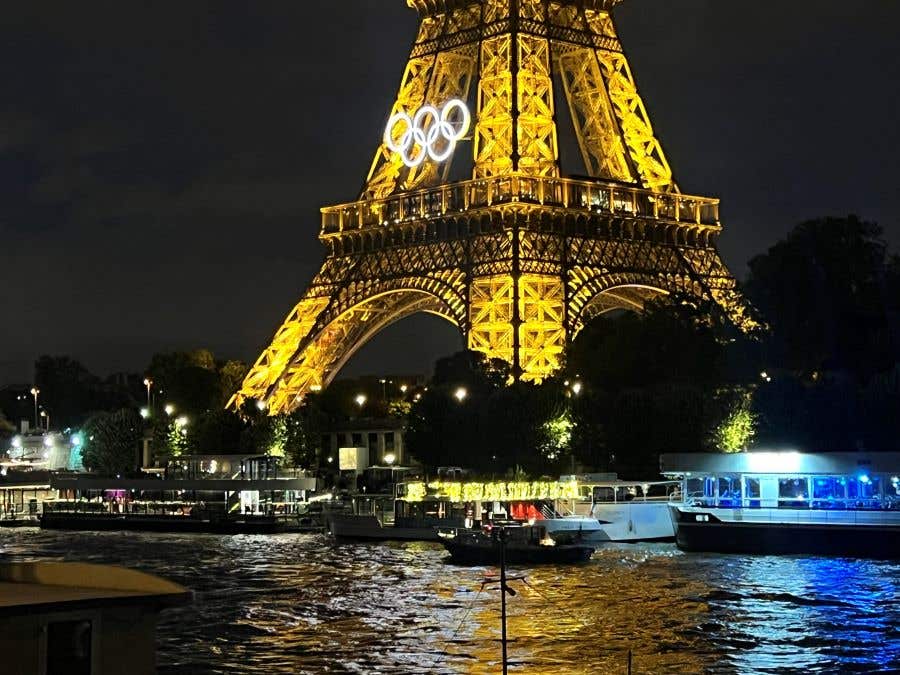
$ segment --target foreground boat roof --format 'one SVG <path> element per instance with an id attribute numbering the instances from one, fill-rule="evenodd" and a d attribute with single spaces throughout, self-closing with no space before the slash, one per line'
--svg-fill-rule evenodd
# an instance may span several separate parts
<path id="1" fill-rule="evenodd" d="M 860 472 L 887 473 L 900 473 L 900 452 L 869 453 L 865 452 L 805 453 L 792 451 L 758 451 L 752 452 L 728 454 L 714 453 L 686 453 L 666 454 L 660 455 L 660 472 L 667 477 L 689 476 L 693 474 L 789 474 L 819 474 L 842 475 Z"/>

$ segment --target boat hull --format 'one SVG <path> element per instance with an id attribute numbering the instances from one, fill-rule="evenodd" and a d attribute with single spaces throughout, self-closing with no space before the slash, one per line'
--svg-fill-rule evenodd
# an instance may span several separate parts
<path id="1" fill-rule="evenodd" d="M 590 559 L 594 551 L 594 546 L 578 545 L 565 545 L 561 546 L 507 546 L 505 555 L 507 564 L 566 564 L 584 562 Z M 458 564 L 471 565 L 500 565 L 500 549 L 498 544 L 492 546 L 462 543 L 451 540 L 441 540 L 450 555 L 451 561 Z"/>
<path id="2" fill-rule="evenodd" d="M 744 522 L 722 519 L 712 512 L 684 511 L 673 505 L 670 515 L 675 526 L 677 545 L 684 551 L 756 554 L 796 554 L 891 559 L 900 559 L 900 524 L 846 524 L 762 522 Z"/>
<path id="3" fill-rule="evenodd" d="M 588 540 L 596 543 L 615 542 L 674 541 L 675 533 L 669 511 L 668 502 L 620 502 L 618 503 L 595 503 L 592 509 L 592 516 L 600 522 L 600 531 Z"/>

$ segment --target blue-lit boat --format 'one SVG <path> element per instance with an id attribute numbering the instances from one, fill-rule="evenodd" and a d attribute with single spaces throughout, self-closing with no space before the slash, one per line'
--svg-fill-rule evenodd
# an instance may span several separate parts
<path id="1" fill-rule="evenodd" d="M 687 551 L 781 554 L 808 554 L 899 559 L 900 553 L 900 453 L 845 453 L 750 452 L 733 454 L 669 454 L 661 456 L 661 471 L 666 477 L 681 480 L 682 488 L 679 497 L 669 504 L 678 547 Z"/>

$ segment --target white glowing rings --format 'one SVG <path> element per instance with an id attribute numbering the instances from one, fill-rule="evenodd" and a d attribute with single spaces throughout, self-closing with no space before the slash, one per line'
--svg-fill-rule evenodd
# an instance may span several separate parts
<path id="1" fill-rule="evenodd" d="M 468 132 L 471 121 L 471 115 L 465 103 L 458 99 L 451 99 L 439 110 L 430 104 L 422 107 L 411 117 L 407 112 L 399 112 L 392 115 L 388 122 L 384 135 L 385 146 L 399 155 L 406 166 L 412 168 L 420 166 L 428 157 L 437 162 L 443 162 L 451 156 L 457 144 Z M 454 116 L 459 117 L 454 122 Z"/>

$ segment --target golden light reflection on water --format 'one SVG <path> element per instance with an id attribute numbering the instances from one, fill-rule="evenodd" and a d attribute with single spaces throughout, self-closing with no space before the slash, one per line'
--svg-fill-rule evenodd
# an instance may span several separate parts
<path id="1" fill-rule="evenodd" d="M 682 578 L 672 561 L 670 553 L 638 562 L 628 560 L 630 553 L 617 551 L 602 551 L 589 563 L 573 567 L 536 567 L 524 571 L 526 580 L 509 582 L 518 594 L 507 601 L 507 630 L 509 642 L 509 659 L 515 673 L 560 674 L 626 672 L 628 651 L 632 651 L 633 672 L 660 672 L 701 673 L 711 664 L 689 643 L 697 640 L 681 633 L 686 621 L 699 626 L 708 608 L 705 603 L 692 599 L 706 595 L 710 588 L 701 581 Z M 462 661 L 453 671 L 477 674 L 498 673 L 500 666 L 500 602 L 498 589 L 482 593 L 461 634 L 469 638 L 452 644 L 446 650 Z M 480 586 L 478 578 L 489 571 L 473 567 L 473 592 Z M 673 605 L 673 590 L 683 599 Z"/>

